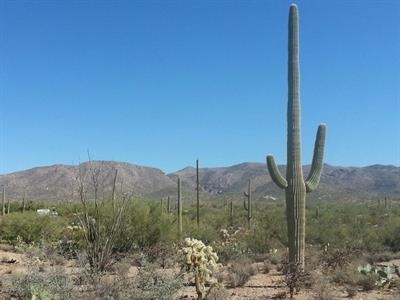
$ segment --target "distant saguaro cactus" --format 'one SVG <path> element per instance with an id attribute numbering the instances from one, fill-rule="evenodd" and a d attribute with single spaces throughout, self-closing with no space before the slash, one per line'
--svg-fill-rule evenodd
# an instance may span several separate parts
<path id="1" fill-rule="evenodd" d="M 267 163 L 269 172 L 273 181 L 281 188 L 285 190 L 286 198 L 286 210 L 288 231 L 289 249 L 289 262 L 292 267 L 297 266 L 303 270 L 305 263 L 304 259 L 305 251 L 305 224 L 306 220 L 305 211 L 305 205 L 306 193 L 314 190 L 318 185 L 323 166 L 323 158 L 326 130 L 325 124 L 319 125 L 315 144 L 312 164 L 309 176 L 304 181 L 301 160 L 300 108 L 300 80 L 299 57 L 299 42 L 298 7 L 293 3 L 290 7 L 289 18 L 288 50 L 289 54 L 288 61 L 288 97 L 287 120 L 287 158 L 286 179 L 281 175 L 275 163 L 273 155 L 267 155 Z"/>
<path id="2" fill-rule="evenodd" d="M 23 214 L 25 211 L 25 205 L 26 207 L 25 201 L 26 195 L 26 191 L 24 191 L 24 194 L 22 199 L 22 203 L 21 210 Z"/>
<path id="3" fill-rule="evenodd" d="M 112 195 L 112 199 L 113 211 L 115 211 L 116 194 L 116 185 L 118 173 L 118 169 L 115 169 L 114 179 L 113 180 Z"/>
<path id="4" fill-rule="evenodd" d="M 199 228 L 200 218 L 200 206 L 199 189 L 199 161 L 197 158 L 196 163 L 196 201 L 197 219 L 197 225 Z"/>
<path id="5" fill-rule="evenodd" d="M 252 212 L 252 205 L 251 188 L 251 179 L 249 179 L 248 184 L 248 191 L 243 193 L 245 194 L 244 195 L 247 199 L 247 206 L 246 204 L 246 200 L 244 200 L 244 208 L 247 212 L 247 216 L 248 228 L 252 227 L 251 226 Z"/>
<path id="6" fill-rule="evenodd" d="M 384 205 L 385 209 L 389 209 L 389 203 L 387 197 L 385 197 L 384 200 Z"/>
<path id="7" fill-rule="evenodd" d="M 2 215 L 4 216 L 6 212 L 5 209 L 5 188 L 3 185 L 2 198 Z"/>
<path id="8" fill-rule="evenodd" d="M 170 200 L 170 196 L 168 196 L 167 199 L 167 213 L 170 214 L 171 212 Z"/>
<path id="9" fill-rule="evenodd" d="M 178 230 L 180 237 L 182 234 L 182 207 L 181 190 L 181 180 L 179 176 L 178 179 L 177 185 L 178 189 L 178 201 L 177 205 L 178 223 Z"/>
<path id="10" fill-rule="evenodd" d="M 230 225 L 233 226 L 234 208 L 233 210 L 233 199 L 231 199 L 230 206 Z"/>

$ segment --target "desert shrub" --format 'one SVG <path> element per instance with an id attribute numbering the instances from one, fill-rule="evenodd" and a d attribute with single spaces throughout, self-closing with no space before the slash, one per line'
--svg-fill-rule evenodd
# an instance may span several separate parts
<path id="1" fill-rule="evenodd" d="M 326 246 L 325 250 L 322 253 L 320 257 L 320 261 L 322 265 L 326 268 L 329 268 L 334 269 L 343 267 L 348 264 L 358 255 L 359 255 L 358 251 L 353 249 L 346 245 L 342 248 L 335 248 L 330 246 Z"/>
<path id="2" fill-rule="evenodd" d="M 354 286 L 347 285 L 346 288 L 347 296 L 350 298 L 352 298 L 357 295 L 358 291 L 358 288 Z"/>
<path id="3" fill-rule="evenodd" d="M 204 243 L 209 244 L 219 239 L 218 229 L 217 229 L 211 224 L 201 224 L 201 226 L 197 227 L 196 222 L 191 222 L 188 220 L 184 220 L 183 229 L 185 235 L 187 236 L 191 236 L 196 239 L 204 241 Z"/>
<path id="4" fill-rule="evenodd" d="M 134 294 L 128 295 L 123 295 L 126 297 L 120 299 L 147 300 L 151 300 L 155 299 L 160 300 L 165 300 L 176 299 L 175 295 L 178 291 L 183 285 L 183 278 L 182 273 L 168 273 L 156 269 L 155 265 L 143 262 L 140 270 L 133 283 L 134 289 Z"/>
<path id="5" fill-rule="evenodd" d="M 54 241 L 60 238 L 64 229 L 67 225 L 67 220 L 61 217 L 43 216 L 38 215 L 36 212 L 28 212 L 24 213 L 15 213 L 7 215 L 0 219 L 0 239 L 6 240 L 12 244 L 15 245 L 18 239 L 27 244 L 36 243 L 43 239 L 49 241 Z"/>
<path id="6" fill-rule="evenodd" d="M 203 203 L 200 213 L 200 225 L 202 226 L 207 225 L 213 228 L 218 230 L 226 227 L 229 222 L 229 213 L 224 213 L 211 204 Z M 189 208 L 188 215 L 188 219 L 192 223 L 196 223 L 197 214 L 195 206 Z M 208 243 L 212 241 L 207 241 Z"/>
<path id="7" fill-rule="evenodd" d="M 55 243 L 54 247 L 58 254 L 67 259 L 75 259 L 77 258 L 81 248 L 81 244 L 77 240 L 73 239 L 74 240 L 70 239 L 63 238 L 61 239 Z"/>
<path id="8" fill-rule="evenodd" d="M 243 236 L 243 240 L 242 243 L 244 243 L 243 248 L 245 248 L 247 253 L 251 254 L 254 258 L 261 254 L 265 254 L 266 250 L 269 250 L 283 247 L 279 240 L 279 236 L 278 239 L 275 234 L 277 228 L 273 229 L 272 227 L 281 227 L 276 224 L 272 225 L 273 220 L 267 220 L 266 223 L 263 223 L 259 226 L 250 230 L 247 234 Z M 260 258 L 263 260 L 264 257 Z"/>
<path id="9" fill-rule="evenodd" d="M 400 250 L 400 217 L 395 220 L 394 220 L 387 226 L 388 228 L 384 238 L 384 245 L 388 247 L 394 252 L 399 252 Z"/>
<path id="10" fill-rule="evenodd" d="M 356 283 L 357 283 L 357 285 L 361 286 L 364 291 L 369 291 L 374 289 L 377 288 L 376 282 L 379 280 L 379 275 L 371 273 L 359 277 L 359 278 Z"/>
<path id="11" fill-rule="evenodd" d="M 176 251 L 173 246 L 166 243 L 165 243 L 157 242 L 159 243 L 146 247 L 143 251 L 144 255 L 146 256 L 150 263 L 155 263 L 159 264 L 162 268 L 165 268 L 168 264 L 172 265 L 171 259 L 177 259 L 177 258 L 173 256 L 176 256 Z"/>
<path id="12" fill-rule="evenodd" d="M 215 284 L 208 290 L 206 296 L 205 295 L 205 300 L 226 300 L 231 299 L 229 291 L 221 284 Z"/>
<path id="13" fill-rule="evenodd" d="M 314 299 L 317 300 L 329 300 L 334 299 L 332 290 L 331 290 L 330 286 L 326 280 L 320 279 L 316 281 L 313 288 L 314 295 Z"/>
<path id="14" fill-rule="evenodd" d="M 263 274 L 267 274 L 271 272 L 272 269 L 273 271 L 273 265 L 268 261 L 264 261 L 262 266 L 261 270 Z"/>
<path id="15" fill-rule="evenodd" d="M 12 291 L 10 291 L 10 294 L 19 299 L 66 299 L 64 300 L 72 299 L 72 293 L 73 287 L 72 282 L 60 267 L 53 267 L 48 271 L 44 272 L 42 268 L 36 266 L 29 269 L 26 275 L 23 275 L 15 280 Z"/>
<path id="16" fill-rule="evenodd" d="M 285 252 L 281 249 L 273 249 L 266 255 L 265 260 L 273 265 L 277 265 L 281 262 L 282 258 L 283 257 Z"/>
<path id="17" fill-rule="evenodd" d="M 390 251 L 385 251 L 383 252 L 377 253 L 373 253 L 366 256 L 366 261 L 370 264 L 374 264 L 378 262 L 384 262 L 400 258 L 400 253 L 394 253 Z"/>
<path id="18" fill-rule="evenodd" d="M 242 258 L 236 260 L 232 262 L 231 266 L 229 268 L 228 282 L 228 286 L 233 287 L 243 286 L 250 278 L 252 276 L 256 274 L 257 273 L 257 269 L 248 258 L 246 258 L 242 257 Z"/>
<path id="19" fill-rule="evenodd" d="M 219 256 L 219 261 L 223 264 L 227 264 L 230 260 L 235 260 L 243 256 L 247 251 L 246 243 L 244 241 L 244 237 L 247 233 L 242 228 L 235 231 L 231 232 L 223 228 L 220 232 L 220 240 L 214 242 L 213 247 Z"/>
<path id="20" fill-rule="evenodd" d="M 362 278 L 362 274 L 361 274 L 357 271 L 357 267 L 353 265 L 346 265 L 346 266 L 335 269 L 332 275 L 332 281 L 335 283 L 342 285 L 357 286 L 357 282 Z"/>
<path id="21" fill-rule="evenodd" d="M 247 240 L 248 248 L 254 253 L 266 253 L 264 251 L 279 248 L 283 246 L 287 246 L 287 228 L 285 211 L 283 205 L 269 205 L 264 210 L 260 210 L 260 214 L 255 216 L 261 221 L 255 223 L 256 227 L 252 230 Z M 254 241 L 257 239 L 258 241 Z"/>
<path id="22" fill-rule="evenodd" d="M 114 262 L 110 268 L 110 271 L 115 274 L 121 277 L 123 277 L 127 275 L 130 269 L 131 265 L 131 257 L 120 257 L 119 259 Z"/>
<path id="23" fill-rule="evenodd" d="M 129 229 L 131 234 L 132 234 L 132 238 L 136 245 L 141 249 L 155 244 L 160 240 L 161 234 L 161 228 L 158 221 L 161 216 L 161 212 L 157 210 L 155 206 L 149 204 L 136 202 L 133 207 L 130 207 L 130 212 L 128 222 Z"/>
<path id="24" fill-rule="evenodd" d="M 158 203 L 140 201 L 135 201 L 128 204 L 126 208 L 126 221 L 122 232 L 117 241 L 116 245 L 119 251 L 124 252 L 137 248 L 142 250 L 145 248 L 164 242 L 171 243 L 177 239 L 176 224 L 174 221 L 174 216 L 170 214 L 162 213 Z"/>
<path id="25" fill-rule="evenodd" d="M 395 252 L 400 250 L 400 216 L 398 207 L 387 210 L 375 206 L 369 207 L 358 204 L 336 204 L 321 206 L 324 214 L 320 214 L 319 218 L 309 218 L 307 221 L 307 234 L 306 238 L 308 243 L 314 244 L 325 245 L 329 243 L 331 247 L 339 249 L 347 247 L 357 250 L 364 253 L 377 254 L 388 250 Z"/>

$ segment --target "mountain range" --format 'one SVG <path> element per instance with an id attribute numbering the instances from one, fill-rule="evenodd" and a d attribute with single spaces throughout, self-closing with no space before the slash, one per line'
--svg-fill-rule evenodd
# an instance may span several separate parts
<path id="1" fill-rule="evenodd" d="M 99 198 L 111 197 L 115 174 L 117 169 L 116 190 L 117 195 L 127 195 L 154 198 L 176 195 L 176 182 L 179 175 L 182 181 L 183 193 L 188 197 L 194 197 L 196 185 L 196 169 L 191 166 L 170 174 L 165 174 L 159 169 L 141 166 L 123 162 L 107 161 L 89 161 L 76 166 L 68 165 L 56 165 L 40 167 L 8 174 L 0 175 L 0 186 L 5 188 L 6 196 L 13 200 L 24 198 L 34 200 L 55 200 L 59 201 L 75 199 L 79 199 L 79 186 L 83 185 L 88 192 L 89 197 L 93 197 L 95 189 Z M 316 191 L 310 194 L 310 200 L 328 200 L 352 201 L 367 200 L 388 197 L 394 199 L 400 199 L 400 167 L 388 165 L 374 165 L 366 167 L 337 167 L 325 164 L 319 187 Z M 248 180 L 251 179 L 253 196 L 261 198 L 284 198 L 284 193 L 271 180 L 264 163 L 242 163 L 228 167 L 200 168 L 199 172 L 201 192 L 202 196 L 213 197 L 217 195 L 235 195 L 240 196 L 247 188 Z M 304 166 L 304 176 L 308 175 L 309 166 Z M 285 166 L 280 166 L 281 173 L 285 175 Z"/>

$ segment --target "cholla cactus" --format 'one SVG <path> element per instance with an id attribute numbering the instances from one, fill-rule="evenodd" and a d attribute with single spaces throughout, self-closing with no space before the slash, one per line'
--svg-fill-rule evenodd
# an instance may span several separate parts
<path id="1" fill-rule="evenodd" d="M 212 273 L 217 267 L 218 256 L 213 250 L 211 246 L 206 246 L 202 241 L 192 238 L 186 238 L 184 241 L 184 246 L 181 251 L 184 257 L 184 262 L 187 272 L 193 272 L 195 276 L 196 291 L 198 295 L 198 300 L 203 298 L 205 287 L 206 282 L 212 283 L 216 283 L 216 279 L 212 278 Z"/>

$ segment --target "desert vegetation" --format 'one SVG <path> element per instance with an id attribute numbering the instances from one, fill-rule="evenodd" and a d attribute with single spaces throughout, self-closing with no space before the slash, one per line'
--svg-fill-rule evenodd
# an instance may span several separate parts
<path id="1" fill-rule="evenodd" d="M 253 193 L 251 179 L 242 194 L 216 195 L 201 198 L 198 159 L 196 163 L 196 188 L 189 190 L 183 186 L 180 177 L 176 177 L 176 191 L 161 198 L 139 197 L 117 192 L 118 169 L 113 171 L 111 194 L 101 197 L 99 192 L 106 181 L 104 174 L 90 160 L 86 167 L 79 170 L 75 181 L 78 201 L 47 202 L 29 201 L 25 194 L 22 202 L 10 201 L 3 187 L 0 226 L 1 256 L 0 267 L 0 297 L 6 299 L 265 299 L 339 299 L 345 297 L 359 299 L 399 299 L 400 292 L 400 201 L 392 200 L 391 204 L 365 200 L 357 203 L 334 203 L 322 202 L 307 204 L 305 194 L 317 188 L 322 172 L 326 125 L 319 125 L 309 176 L 304 179 L 301 161 L 298 36 L 298 17 L 297 6 L 291 5 L 289 17 L 289 82 L 287 158 L 286 179 L 282 176 L 271 155 L 266 158 L 271 179 L 285 192 L 286 201 L 268 200 Z"/>
<path id="2" fill-rule="evenodd" d="M 1 296 L 6 299 L 30 299 L 34 296 L 45 299 L 64 299 L 96 297 L 100 299 L 178 299 L 185 296 L 195 298 L 199 294 L 206 299 L 239 299 L 245 295 L 246 286 L 252 278 L 264 278 L 260 286 L 250 293 L 279 298 L 293 290 L 294 296 L 310 299 L 331 299 L 345 295 L 365 297 L 365 293 L 382 298 L 399 295 L 400 233 L 400 205 L 396 201 L 390 209 L 376 203 L 364 204 L 320 204 L 318 215 L 314 206 L 306 208 L 307 221 L 305 259 L 307 263 L 303 274 L 288 273 L 288 240 L 284 203 L 254 199 L 252 225 L 248 228 L 247 212 L 243 207 L 243 200 L 239 196 L 231 201 L 235 214 L 232 222 L 229 209 L 226 209 L 222 196 L 202 201 L 200 226 L 197 226 L 197 205 L 195 201 L 182 207 L 182 233 L 177 225 L 178 213 L 174 208 L 169 212 L 155 199 L 134 199 L 124 202 L 124 213 L 112 209 L 113 203 L 111 199 L 95 204 L 93 199 L 87 202 L 87 212 L 96 226 L 88 228 L 83 220 L 82 204 L 53 203 L 58 216 L 38 215 L 35 208 L 27 208 L 23 213 L 17 206 L 0 219 L 0 236 L 2 241 L 1 280 Z M 196 260 L 191 266 L 181 252 L 189 244 L 181 236 L 198 240 L 218 256 L 216 267 L 206 273 L 210 281 L 196 279 Z M 49 203 L 36 203 L 37 207 L 44 207 Z M 218 294 L 217 298 L 210 298 L 212 293 Z M 275 283 L 269 283 L 267 278 L 272 278 Z"/>

